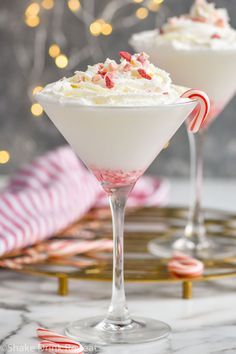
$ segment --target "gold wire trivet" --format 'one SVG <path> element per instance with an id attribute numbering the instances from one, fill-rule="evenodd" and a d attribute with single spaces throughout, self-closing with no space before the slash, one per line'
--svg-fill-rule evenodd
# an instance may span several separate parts
<path id="1" fill-rule="evenodd" d="M 186 224 L 188 209 L 179 207 L 165 208 L 145 207 L 147 208 L 129 208 L 126 213 L 125 236 L 125 280 L 135 282 L 161 282 L 178 283 L 182 284 L 182 297 L 186 299 L 192 298 L 192 287 L 194 282 L 215 280 L 236 277 L 236 250 L 235 253 L 235 258 L 225 259 L 222 261 L 208 260 L 205 264 L 204 276 L 192 279 L 188 278 L 177 278 L 168 273 L 165 259 L 157 259 L 150 255 L 147 249 L 147 245 L 150 240 L 160 237 L 162 238 L 175 234 L 180 235 L 183 231 Z M 70 279 L 101 281 L 111 281 L 112 271 L 112 257 L 111 253 L 94 253 L 82 256 L 96 261 L 93 265 L 81 267 L 73 266 L 73 261 L 68 262 L 68 258 L 59 258 L 28 265 L 24 265 L 22 269 L 13 271 L 39 276 L 51 277 L 58 279 L 58 295 L 67 295 L 69 290 L 68 284 Z M 89 239 L 112 238 L 111 218 L 109 209 L 94 209 L 82 219 L 58 235 L 54 236 L 54 239 Z M 236 237 L 236 215 L 227 212 L 207 209 L 205 209 L 205 221 L 208 234 L 215 237 L 222 236 L 230 238 Z M 20 252 L 7 256 L 14 257 L 20 254 Z M 82 259 L 80 254 L 77 259 Z"/>

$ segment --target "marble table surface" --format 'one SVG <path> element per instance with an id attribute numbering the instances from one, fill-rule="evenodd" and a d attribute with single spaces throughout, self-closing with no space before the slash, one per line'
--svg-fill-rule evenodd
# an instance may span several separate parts
<path id="1" fill-rule="evenodd" d="M 150 317 L 167 322 L 172 328 L 172 333 L 169 338 L 158 342 L 136 346 L 117 346 L 102 348 L 86 347 L 86 353 L 115 353 L 124 354 L 129 353 L 146 354 L 236 354 L 236 279 L 221 281 L 213 281 L 207 285 L 201 283 L 194 285 L 194 295 L 192 300 L 181 300 L 181 290 L 179 284 L 126 284 L 126 290 L 129 307 L 131 314 Z M 15 275 L 11 272 L 0 270 L 0 353 L 35 353 L 39 352 L 35 331 L 37 327 L 41 326 L 62 332 L 67 323 L 81 318 L 105 313 L 109 303 L 111 288 L 109 283 L 97 283 L 77 281 L 71 281 L 70 288 L 70 294 L 66 297 L 59 297 L 56 293 L 56 281 L 22 275 Z M 205 198 L 207 205 L 234 210 L 234 203 L 236 194 L 231 191 L 236 188 L 233 181 L 207 181 L 205 191 Z M 183 196 L 187 195 L 187 183 L 183 181 L 173 181 L 171 199 L 171 204 L 185 203 Z"/>

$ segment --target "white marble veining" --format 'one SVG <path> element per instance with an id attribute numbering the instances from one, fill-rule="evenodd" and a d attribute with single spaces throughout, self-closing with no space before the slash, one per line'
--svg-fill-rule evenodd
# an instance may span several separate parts
<path id="1" fill-rule="evenodd" d="M 172 334 L 169 339 L 144 345 L 134 346 L 111 347 L 99 349 L 100 353 L 119 353 L 124 354 L 128 353 L 171 354 L 236 354 L 236 282 L 231 280 L 220 282 L 213 282 L 207 285 L 198 283 L 194 287 L 194 298 L 190 300 L 181 300 L 180 285 L 134 284 L 127 284 L 126 288 L 129 307 L 132 314 L 156 318 L 165 321 L 172 326 Z M 52 280 L 36 279 L 22 275 L 17 277 L 10 272 L 0 272 L 1 289 L 0 314 L 0 352 L 9 353 L 19 353 L 24 347 L 26 352 L 36 352 L 38 343 L 34 333 L 37 327 L 42 326 L 62 332 L 67 323 L 84 317 L 105 313 L 109 303 L 110 283 L 99 283 L 95 288 L 93 282 L 82 282 L 72 281 L 70 285 L 70 295 L 66 297 L 60 297 L 55 293 L 57 284 Z"/>
<path id="2" fill-rule="evenodd" d="M 163 320 L 172 326 L 172 334 L 168 339 L 148 344 L 136 346 L 116 346 L 97 349 L 94 353 L 115 354 L 195 354 L 236 354 L 236 279 L 230 279 L 206 284 L 200 283 L 194 285 L 193 300 L 185 300 L 181 299 L 181 289 L 179 284 L 127 284 L 126 289 L 129 308 L 132 314 Z M 70 281 L 70 294 L 66 297 L 59 297 L 56 293 L 57 286 L 56 281 L 22 275 L 15 275 L 11 272 L 0 270 L 0 353 L 39 353 L 35 331 L 37 327 L 41 326 L 62 332 L 67 323 L 81 318 L 105 313 L 107 309 L 111 292 L 111 287 L 109 283 L 97 283 L 77 281 Z M 221 186 L 227 195 L 227 183 Z M 92 346 L 87 347 L 87 353 L 92 353 Z M 224 198 L 231 199 L 230 189 L 228 189 L 229 195 Z M 177 198 L 171 202 L 179 202 Z M 233 211 L 234 205 L 230 204 Z"/>

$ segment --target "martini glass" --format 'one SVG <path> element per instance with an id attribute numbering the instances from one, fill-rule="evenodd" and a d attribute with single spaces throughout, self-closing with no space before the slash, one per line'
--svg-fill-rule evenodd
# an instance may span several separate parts
<path id="1" fill-rule="evenodd" d="M 123 261 L 124 257 L 123 244 L 124 216 L 126 202 L 129 194 L 136 182 L 184 121 L 195 108 L 198 101 L 194 100 L 173 104 L 144 107 L 83 106 L 71 100 L 64 103 L 40 93 L 36 96 L 50 118 L 84 162 L 97 178 L 108 195 L 112 212 L 114 249 L 113 250 L 113 278 L 111 303 L 106 317 L 95 317 L 83 319 L 69 325 L 66 329 L 66 333 L 73 338 L 88 343 L 94 343 L 99 345 L 148 342 L 162 338 L 169 334 L 170 328 L 167 324 L 153 319 L 139 318 L 132 319 L 127 309 L 124 286 L 124 268 Z"/>
<path id="2" fill-rule="evenodd" d="M 205 259 L 220 259 L 236 256 L 236 240 L 225 236 L 214 237 L 209 233 L 207 233 L 204 221 L 204 214 L 202 208 L 203 163 L 204 145 L 207 130 L 214 120 L 222 111 L 234 95 L 236 90 L 236 81 L 233 75 L 236 69 L 236 49 L 216 49 L 204 48 L 180 49 L 168 44 L 158 47 L 146 44 L 145 50 L 150 56 L 153 63 L 161 67 L 171 74 L 174 82 L 188 87 L 196 87 L 206 92 L 210 98 L 211 104 L 211 111 L 205 124 L 198 134 L 193 134 L 188 132 L 190 147 L 192 198 L 189 213 L 188 221 L 183 235 L 175 235 L 164 239 L 151 241 L 150 245 L 150 251 L 156 255 L 163 257 L 170 257 L 174 251 L 180 251 L 195 257 Z M 137 49 L 140 45 L 139 40 L 139 35 L 135 35 L 132 42 L 133 46 Z"/>

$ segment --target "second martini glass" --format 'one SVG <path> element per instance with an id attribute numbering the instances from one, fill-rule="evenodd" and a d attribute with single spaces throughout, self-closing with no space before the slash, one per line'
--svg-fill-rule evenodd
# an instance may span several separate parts
<path id="1" fill-rule="evenodd" d="M 160 32 L 150 31 L 134 35 L 131 42 L 135 49 L 144 48 L 150 56 L 152 61 L 169 72 L 175 83 L 191 87 L 196 87 L 206 92 L 211 100 L 211 110 L 205 125 L 198 134 L 194 136 L 189 132 L 191 163 L 192 198 L 187 225 L 181 236 L 177 235 L 161 240 L 157 240 L 150 243 L 151 252 L 162 257 L 170 257 L 174 250 L 181 251 L 196 257 L 207 259 L 215 259 L 231 257 L 236 255 L 236 240 L 224 236 L 214 237 L 207 232 L 204 221 L 204 215 L 201 207 L 203 174 L 203 156 L 206 131 L 213 121 L 222 111 L 236 92 L 236 82 L 233 76 L 236 68 L 236 31 L 230 26 L 228 15 L 225 9 L 217 9 L 214 4 L 203 0 L 195 0 L 189 14 L 169 19 Z"/>
<path id="2" fill-rule="evenodd" d="M 165 104 L 149 107 L 130 107 L 84 106 L 72 101 L 62 103 L 42 93 L 37 96 L 49 117 L 101 183 L 109 198 L 112 213 L 114 246 L 113 257 L 113 279 L 111 303 L 106 316 L 82 319 L 68 326 L 66 332 L 69 336 L 84 342 L 103 345 L 115 343 L 138 343 L 151 341 L 168 336 L 170 329 L 168 325 L 160 321 L 144 318 L 136 318 L 132 319 L 127 309 L 124 286 L 124 267 L 123 263 L 124 255 L 123 237 L 125 205 L 129 194 L 138 179 L 196 106 L 198 101 L 194 100 L 173 104 Z"/>
<path id="3" fill-rule="evenodd" d="M 190 208 L 188 221 L 185 230 L 184 235 L 179 238 L 174 236 L 164 240 L 155 240 L 150 243 L 150 249 L 152 253 L 162 257 L 170 257 L 173 251 L 180 251 L 199 258 L 208 259 L 220 259 L 235 256 L 236 242 L 232 238 L 220 237 L 214 237 L 207 233 L 204 221 L 204 215 L 201 204 L 202 198 L 203 174 L 203 160 L 205 136 L 208 128 L 214 120 L 222 111 L 234 95 L 236 88 L 236 81 L 231 77 L 236 68 L 236 49 L 213 50 L 209 48 L 188 50 L 180 50 L 172 48 L 164 52 L 159 51 L 157 57 L 151 54 L 151 59 L 163 67 L 169 72 L 176 82 L 187 86 L 198 87 L 207 92 L 211 102 L 211 108 L 206 125 L 195 135 L 188 131 L 190 146 L 192 192 L 191 190 L 192 199 Z"/>

